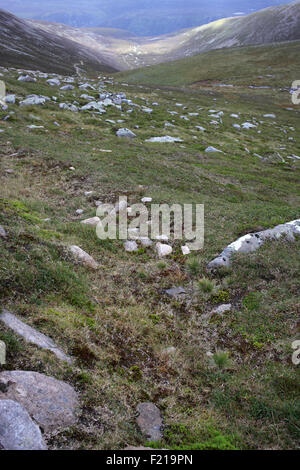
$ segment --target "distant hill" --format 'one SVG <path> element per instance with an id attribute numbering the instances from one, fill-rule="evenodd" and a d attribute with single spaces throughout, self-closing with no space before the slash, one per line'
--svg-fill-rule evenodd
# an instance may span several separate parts
<path id="1" fill-rule="evenodd" d="M 0 0 L 0 8 L 7 9 L 18 16 L 29 19 L 43 20 L 49 22 L 62 23 L 76 28 L 87 27 L 115 28 L 128 30 L 133 34 L 139 36 L 150 36 L 166 34 L 183 29 L 195 27 L 226 17 L 234 16 L 238 13 L 248 14 L 273 5 L 280 5 L 285 0 L 234 0 L 122 0 L 77 0 L 45 0 L 41 1 L 31 0 Z"/>
<path id="2" fill-rule="evenodd" d="M 105 71 L 112 72 L 118 70 L 134 69 L 172 61 L 212 50 L 253 45 L 260 45 L 300 39 L 300 0 L 286 5 L 271 7 L 246 16 L 237 16 L 224 19 L 191 29 L 182 30 L 176 33 L 155 37 L 147 37 L 143 38 L 132 35 L 129 31 L 103 28 L 77 28 L 63 24 L 32 20 L 22 20 L 2 10 L 0 16 L 0 39 L 2 46 L 0 54 L 2 64 L 70 73 L 74 70 L 74 64 L 83 62 L 87 70 Z"/>
<path id="3" fill-rule="evenodd" d="M 2 66 L 7 66 L 31 69 L 37 69 L 47 72 L 52 72 L 70 74 L 75 72 L 74 65 L 77 64 L 83 69 L 89 72 L 112 72 L 116 70 L 100 53 L 92 50 L 71 40 L 46 31 L 31 23 L 20 19 L 9 13 L 0 9 L 0 41 L 1 45 L 0 54 L 0 62 Z"/>
<path id="4" fill-rule="evenodd" d="M 81 29 L 55 23 L 37 22 L 39 26 L 49 32 L 57 34 L 90 48 L 103 55 L 117 68 L 124 70 L 132 69 L 175 60 L 205 52 L 210 50 L 250 45 L 263 44 L 300 39 L 300 0 L 289 4 L 276 7 L 271 7 L 249 15 L 222 19 L 212 23 L 194 28 L 180 31 L 176 33 L 157 37 L 145 38 L 134 37 L 124 33 L 118 34 L 113 29 L 111 36 L 107 30 L 99 29 Z"/>

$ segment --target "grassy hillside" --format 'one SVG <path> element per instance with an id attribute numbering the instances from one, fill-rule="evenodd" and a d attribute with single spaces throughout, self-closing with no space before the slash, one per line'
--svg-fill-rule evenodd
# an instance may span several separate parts
<path id="1" fill-rule="evenodd" d="M 249 89 L 248 85 L 257 81 L 259 75 L 280 74 L 280 82 L 289 88 L 291 76 L 282 60 L 289 55 L 285 52 L 270 64 L 267 51 L 259 58 L 255 48 L 252 65 L 245 71 L 237 63 L 242 51 L 236 51 L 225 60 L 223 51 L 209 55 L 201 68 L 202 55 L 185 63 L 199 64 L 190 72 L 180 63 L 136 72 L 121 79 L 122 84 L 106 83 L 107 92 L 124 92 L 135 104 L 153 107 L 152 115 L 125 103 L 121 111 L 112 106 L 104 116 L 89 112 L 72 113 L 58 108 L 59 102 L 85 103 L 80 89 L 63 92 L 47 85 L 43 77 L 35 83 L 19 83 L 16 71 L 3 72 L 8 92 L 17 94 L 17 103 L 0 112 L 0 223 L 8 233 L 7 238 L 0 238 L 0 303 L 27 323 L 53 338 L 63 350 L 75 358 L 74 365 L 67 365 L 57 360 L 53 354 L 28 344 L 0 324 L 0 339 L 6 341 L 8 352 L 6 370 L 35 370 L 69 382 L 80 392 L 81 414 L 78 426 L 46 437 L 50 449 L 115 449 L 147 443 L 136 427 L 136 405 L 142 401 L 152 401 L 161 409 L 165 425 L 163 440 L 155 448 L 188 449 L 296 449 L 299 445 L 299 366 L 293 365 L 291 343 L 299 337 L 299 240 L 292 244 L 284 240 L 267 244 L 257 252 L 236 257 L 230 269 L 214 274 L 207 272 L 206 265 L 229 243 L 241 235 L 299 218 L 300 197 L 299 192 L 300 161 L 290 156 L 300 154 L 299 107 L 292 105 L 288 91 Z M 184 258 L 177 243 L 170 257 L 160 260 L 152 249 L 142 249 L 132 254 L 125 252 L 121 241 L 99 241 L 93 228 L 79 224 L 82 219 L 95 215 L 95 201 L 115 202 L 121 194 L 128 195 L 130 203 L 139 202 L 142 196 L 151 196 L 156 203 L 205 203 L 205 244 L 203 250 Z M 210 79 L 243 84 L 244 88 L 217 88 L 181 90 L 162 90 L 123 83 L 128 79 L 152 84 L 184 85 Z M 100 269 L 92 272 L 72 259 L 67 248 L 72 244 L 78 245 L 97 260 Z M 51 100 L 41 107 L 18 107 L 18 100 L 31 93 L 57 97 L 57 103 Z M 144 142 L 150 137 L 167 135 L 181 137 L 183 144 L 153 144 Z M 164 295 L 164 289 L 182 285 L 188 294 L 179 300 Z M 116 138 L 115 131 L 124 126 L 133 130 L 138 136 L 130 141 Z M 224 303 L 232 303 L 232 310 L 224 315 L 209 315 L 213 308 Z M 248 130 L 232 127 L 247 121 L 258 127 Z M 212 110 L 225 112 L 221 120 L 213 124 Z M 219 55 L 223 62 L 212 61 L 213 71 L 208 70 L 209 59 Z M 210 144 L 225 153 L 205 153 Z M 89 89 L 88 93 L 96 98 L 99 92 Z M 83 209 L 83 216 L 76 215 L 76 209 Z M 276 117 L 263 117 L 267 113 L 275 113 Z M 251 56 L 251 48 L 242 54 Z M 295 63 L 299 71 L 299 54 Z M 165 127 L 167 121 L 175 127 Z M 290 50 L 297 51 L 297 43 Z M 43 128 L 29 128 L 32 124 Z"/>
<path id="2" fill-rule="evenodd" d="M 300 41 L 271 45 L 224 49 L 203 53 L 196 56 L 168 63 L 120 73 L 116 76 L 121 80 L 125 80 L 129 83 L 135 83 L 156 86 L 191 87 L 203 87 L 219 83 L 233 84 L 236 88 L 249 85 L 279 87 L 288 86 L 300 76 L 300 63 L 299 59 L 300 49 Z"/>

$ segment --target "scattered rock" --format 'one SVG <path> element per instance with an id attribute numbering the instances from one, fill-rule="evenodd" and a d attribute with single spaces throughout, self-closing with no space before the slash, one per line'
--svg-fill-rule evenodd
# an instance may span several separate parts
<path id="1" fill-rule="evenodd" d="M 15 104 L 16 100 L 16 95 L 12 94 L 8 95 L 6 95 L 5 100 L 6 103 L 9 104 Z"/>
<path id="2" fill-rule="evenodd" d="M 37 80 L 37 79 L 28 75 L 21 75 L 20 77 L 19 75 L 18 81 L 25 82 L 36 82 Z"/>
<path id="3" fill-rule="evenodd" d="M 143 402 L 145 403 L 140 403 L 137 407 L 137 411 L 139 415 L 137 419 L 137 423 L 142 433 L 146 435 L 149 441 L 158 441 L 162 439 L 162 434 L 161 430 L 163 423 L 160 411 L 157 406 L 152 403 L 148 402 Z"/>
<path id="4" fill-rule="evenodd" d="M 116 134 L 118 137 L 125 138 L 134 138 L 137 136 L 132 131 L 126 128 L 122 128 L 118 130 Z"/>
<path id="5" fill-rule="evenodd" d="M 5 324 L 5 325 L 23 338 L 26 342 L 34 344 L 40 348 L 48 350 L 52 352 L 61 360 L 71 363 L 72 359 L 68 356 L 56 345 L 52 339 L 45 335 L 39 332 L 35 329 L 21 321 L 14 315 L 7 311 L 8 310 L 3 309 L 0 315 L 0 321 Z"/>
<path id="6" fill-rule="evenodd" d="M 212 146 L 210 146 L 206 148 L 205 151 L 207 153 L 215 153 L 213 152 L 225 153 L 223 152 L 220 150 L 219 150 Z"/>
<path id="7" fill-rule="evenodd" d="M 184 288 L 180 286 L 176 287 L 175 287 L 165 290 L 165 292 L 166 294 L 172 297 L 176 297 L 181 296 L 186 294 L 186 292 Z"/>
<path id="8" fill-rule="evenodd" d="M 157 243 L 156 246 L 157 253 L 159 257 L 162 257 L 170 255 L 172 252 L 172 247 L 170 245 L 159 243 Z"/>
<path id="9" fill-rule="evenodd" d="M 67 110 L 73 112 L 78 112 L 78 107 L 72 104 L 62 103 L 59 104 L 60 109 Z"/>
<path id="10" fill-rule="evenodd" d="M 183 142 L 183 140 L 182 139 L 169 136 L 165 136 L 161 137 L 155 137 L 145 140 L 145 142 L 156 143 L 168 143 Z"/>
<path id="11" fill-rule="evenodd" d="M 53 79 L 48 79 L 47 82 L 50 86 L 59 86 L 60 84 L 60 80 L 55 78 L 51 78 Z"/>
<path id="12" fill-rule="evenodd" d="M 6 238 L 7 236 L 7 234 L 3 226 L 1 224 L 0 226 L 0 237 L 2 238 Z"/>
<path id="13" fill-rule="evenodd" d="M 1 389 L 6 391 L 0 391 L 0 399 L 7 399 L 16 401 L 25 408 L 34 421 L 46 432 L 51 432 L 59 429 L 63 429 L 76 424 L 79 404 L 77 394 L 71 385 L 40 373 L 28 371 L 5 371 L 0 374 L 0 379 Z"/>
<path id="14" fill-rule="evenodd" d="M 94 259 L 94 258 L 87 253 L 79 247 L 75 245 L 69 246 L 69 250 L 72 254 L 76 260 L 77 260 L 87 267 L 93 269 L 97 269 L 99 265 L 98 264 Z"/>
<path id="15" fill-rule="evenodd" d="M 232 305 L 230 304 L 223 304 L 219 306 L 211 311 L 212 314 L 217 314 L 221 315 L 226 312 L 230 311 L 232 309 Z"/>
<path id="16" fill-rule="evenodd" d="M 91 218 L 83 220 L 84 221 L 81 221 L 82 224 L 87 225 L 93 226 L 97 226 L 100 221 L 100 218 L 96 216 L 96 217 Z"/>
<path id="17" fill-rule="evenodd" d="M 40 105 L 44 105 L 46 101 L 46 99 L 37 95 L 30 95 L 24 100 L 19 103 L 19 106 L 25 106 Z"/>
<path id="18" fill-rule="evenodd" d="M 6 400 L 0 400 L 0 448 L 7 450 L 46 450 L 47 447 L 41 433 L 41 431 L 37 424 L 33 422 L 28 413 L 20 404 L 14 401 L 5 399 Z"/>
<path id="19" fill-rule="evenodd" d="M 255 251 L 262 246 L 263 243 L 267 240 L 277 240 L 284 236 L 292 243 L 295 239 L 295 235 L 300 235 L 300 219 L 299 219 L 282 224 L 270 229 L 255 233 L 248 234 L 240 238 L 226 247 L 220 255 L 208 264 L 208 269 L 212 270 L 217 269 L 223 266 L 227 267 L 231 265 L 230 259 L 233 254 L 237 252 L 248 253 Z"/>
<path id="20" fill-rule="evenodd" d="M 189 255 L 191 252 L 188 246 L 186 245 L 184 246 L 181 247 L 181 248 L 183 255 Z"/>
<path id="21" fill-rule="evenodd" d="M 130 252 L 134 252 L 138 250 L 138 246 L 136 242 L 134 241 L 126 241 L 124 244 L 125 251 Z"/>

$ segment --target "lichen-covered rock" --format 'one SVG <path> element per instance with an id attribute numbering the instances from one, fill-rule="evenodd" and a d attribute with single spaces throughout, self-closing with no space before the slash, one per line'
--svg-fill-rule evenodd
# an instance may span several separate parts
<path id="1" fill-rule="evenodd" d="M 55 354 L 58 359 L 71 363 L 72 359 L 68 356 L 56 345 L 52 339 L 45 335 L 23 322 L 14 315 L 7 311 L 8 310 L 3 309 L 2 314 L 0 314 L 0 321 L 6 325 L 9 328 L 22 337 L 23 337 L 26 342 L 34 344 L 43 349 L 49 350 Z"/>
<path id="2" fill-rule="evenodd" d="M 77 394 L 71 385 L 40 373 L 28 371 L 5 371 L 0 374 L 0 400 L 12 400 L 23 406 L 34 420 L 45 432 L 49 432 L 67 428 L 75 424 L 77 419 L 78 406 L 79 406 Z"/>
<path id="3" fill-rule="evenodd" d="M 160 411 L 156 405 L 150 402 L 140 403 L 137 407 L 137 411 L 139 415 L 137 419 L 137 423 L 142 433 L 146 435 L 149 441 L 157 441 L 161 440 L 162 436 L 162 432 L 161 431 L 163 423 Z"/>
<path id="4" fill-rule="evenodd" d="M 27 412 L 22 405 L 14 401 L 5 399 L 0 401 L 0 448 L 7 450 L 46 450 L 47 448 L 40 429 L 37 424 L 34 423 Z"/>

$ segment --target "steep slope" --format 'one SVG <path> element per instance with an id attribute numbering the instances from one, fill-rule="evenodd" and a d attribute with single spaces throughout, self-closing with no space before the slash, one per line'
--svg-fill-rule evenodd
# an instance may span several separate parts
<path id="1" fill-rule="evenodd" d="M 265 9 L 247 16 L 227 18 L 202 26 L 168 35 L 153 38 L 121 37 L 116 37 L 116 33 L 112 35 L 103 34 L 101 30 L 94 30 L 74 28 L 56 23 L 34 22 L 46 31 L 57 34 L 89 47 L 108 58 L 113 65 L 122 70 L 132 69 L 179 59 L 211 50 L 236 46 L 263 44 L 300 39 L 300 0 L 289 4 Z"/>
<path id="2" fill-rule="evenodd" d="M 103 55 L 84 46 L 50 32 L 43 30 L 36 25 L 20 19 L 9 13 L 0 9 L 0 42 L 1 46 L 0 55 L 0 61 L 2 66 L 26 67 L 28 69 L 38 69 L 45 72 L 70 73 L 74 73 L 74 65 L 79 64 L 82 69 L 90 72 L 94 71 L 99 72 L 111 72 L 116 70 Z"/>

